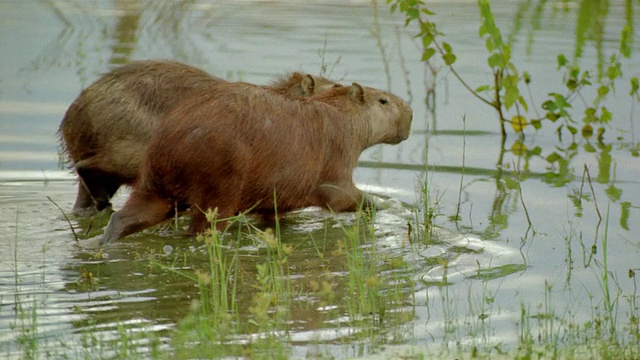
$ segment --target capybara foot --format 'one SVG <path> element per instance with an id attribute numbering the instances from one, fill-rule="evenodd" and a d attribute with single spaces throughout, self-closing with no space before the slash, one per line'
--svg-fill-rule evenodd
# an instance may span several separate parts
<path id="1" fill-rule="evenodd" d="M 103 236 L 100 241 L 101 245 L 117 240 L 123 236 L 121 234 L 124 227 L 123 226 L 122 221 L 118 212 L 114 212 L 111 216 L 109 222 L 106 227 Z"/>

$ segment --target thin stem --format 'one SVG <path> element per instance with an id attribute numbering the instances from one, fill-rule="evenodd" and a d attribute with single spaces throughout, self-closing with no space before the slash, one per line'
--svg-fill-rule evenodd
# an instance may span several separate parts
<path id="1" fill-rule="evenodd" d="M 453 74 L 460 82 L 463 86 L 477 98 L 481 101 L 488 105 L 492 107 L 497 108 L 497 104 L 494 103 L 482 97 L 467 84 L 461 77 L 454 68 L 452 64 L 447 64 L 447 66 Z M 434 38 L 433 43 L 440 54 L 442 55 L 447 54 L 441 47 L 437 40 L 435 38 L 435 34 L 432 34 Z M 425 23 L 420 19 L 421 25 Z"/>
<path id="2" fill-rule="evenodd" d="M 66 214 L 59 205 L 48 196 L 45 197 L 51 202 L 51 203 L 55 205 L 57 209 L 61 212 L 64 217 L 69 225 L 70 228 L 73 234 L 76 241 L 77 243 L 78 241 L 78 237 L 70 220 Z"/>
<path id="3" fill-rule="evenodd" d="M 504 139 L 506 139 L 506 131 L 504 123 L 505 119 L 502 110 L 502 105 L 500 99 L 500 89 L 498 85 L 502 74 L 502 70 L 496 70 L 494 73 L 494 83 L 495 99 L 495 103 L 494 108 L 498 111 L 500 120 L 501 134 L 504 144 Z"/>
<path id="4" fill-rule="evenodd" d="M 455 218 L 457 224 L 459 217 L 460 212 L 461 196 L 463 186 L 465 166 L 466 150 L 466 114 L 462 117 L 463 129 L 463 138 L 462 161 L 462 168 L 460 181 L 459 188 L 458 199 Z"/>

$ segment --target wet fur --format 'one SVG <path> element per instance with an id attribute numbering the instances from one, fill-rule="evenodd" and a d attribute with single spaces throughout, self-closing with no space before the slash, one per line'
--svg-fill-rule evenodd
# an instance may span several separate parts
<path id="1" fill-rule="evenodd" d="M 274 191 L 280 212 L 316 205 L 338 211 L 353 210 L 368 198 L 353 184 L 352 175 L 362 150 L 379 143 L 394 144 L 408 138 L 413 110 L 404 101 L 388 93 L 354 84 L 350 87 L 337 87 L 307 99 L 292 99 L 258 87 L 236 85 L 221 85 L 182 104 L 169 114 L 152 138 L 144 158 L 139 181 L 123 209 L 114 214 L 105 232 L 103 243 L 117 239 L 162 221 L 171 216 L 174 203 L 191 208 L 190 233 L 202 232 L 208 225 L 201 210 L 218 208 L 219 216 L 224 218 L 253 207 L 255 212 L 266 213 L 274 212 Z"/>
<path id="2" fill-rule="evenodd" d="M 76 214 L 90 214 L 111 206 L 110 199 L 121 185 L 131 185 L 136 178 L 147 144 L 162 118 L 179 103 L 193 95 L 215 89 L 219 85 L 228 83 L 201 70 L 179 62 L 155 60 L 133 62 L 115 69 L 105 74 L 84 90 L 70 106 L 61 123 L 58 132 L 62 148 L 71 166 L 79 175 L 78 193 L 74 207 Z M 334 86 L 333 82 L 320 77 L 314 79 L 299 73 L 293 73 L 276 80 L 264 88 L 285 96 L 307 96 Z"/>

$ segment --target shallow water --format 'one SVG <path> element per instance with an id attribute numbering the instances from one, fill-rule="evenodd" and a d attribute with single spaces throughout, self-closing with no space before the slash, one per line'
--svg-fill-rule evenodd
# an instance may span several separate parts
<path id="1" fill-rule="evenodd" d="M 495 111 L 472 97 L 447 70 L 441 69 L 435 85 L 436 105 L 432 113 L 423 103 L 431 82 L 416 45 L 399 14 L 390 15 L 386 3 L 378 3 L 384 57 L 388 59 L 389 79 L 376 41 L 371 2 L 241 1 L 199 2 L 116 1 L 7 1 L 0 3 L 0 31 L 3 35 L 0 74 L 0 353 L 17 358 L 32 353 L 30 339 L 35 339 L 38 354 L 100 355 L 86 345 L 88 334 L 117 344 L 123 332 L 153 334 L 162 348 L 173 348 L 172 331 L 186 317 L 199 289 L 194 282 L 163 267 L 153 266 L 151 260 L 189 272 L 206 266 L 203 244 L 167 229 L 133 236 L 99 251 L 86 240 L 77 241 L 61 211 L 70 212 L 77 190 L 73 175 L 60 167 L 56 131 L 67 105 L 100 74 L 132 59 L 169 58 L 194 64 L 220 77 L 263 84 L 289 70 L 325 75 L 344 83 L 356 82 L 391 91 L 409 101 L 414 109 L 413 134 L 398 146 L 381 145 L 365 151 L 354 177 L 360 187 L 385 198 L 386 207 L 373 219 L 374 235 L 364 249 L 374 249 L 383 266 L 399 258 L 406 266 L 381 272 L 383 279 L 398 279 L 403 301 L 389 304 L 389 322 L 367 343 L 368 326 L 350 321 L 342 309 L 349 274 L 339 247 L 345 235 L 341 225 L 357 224 L 354 214 L 332 214 L 311 208 L 288 215 L 282 227 L 283 243 L 295 246 L 287 264 L 292 285 L 301 292 L 289 317 L 290 356 L 303 357 L 316 353 L 340 357 L 370 355 L 399 346 L 498 344 L 505 347 L 517 345 L 522 305 L 533 315 L 555 313 L 582 324 L 603 308 L 604 238 L 607 242 L 609 286 L 619 305 L 620 322 L 635 310 L 636 280 L 627 275 L 639 269 L 640 240 L 637 236 L 640 162 L 633 154 L 639 122 L 628 96 L 628 78 L 640 75 L 640 68 L 623 59 L 625 74 L 617 94 L 606 101 L 615 116 L 602 144 L 577 137 L 575 150 L 567 136 L 560 142 L 551 125 L 536 133 L 527 128 L 526 148 L 541 147 L 541 156 L 519 157 L 512 147 L 517 138 L 512 133 L 502 148 Z M 539 20 L 531 6 L 521 14 L 522 31 L 513 31 L 524 2 L 494 1 L 491 6 L 504 35 L 513 33 L 515 63 L 532 75 L 531 91 L 539 104 L 548 92 L 563 92 L 556 66 L 556 53 L 575 54 L 576 12 L 553 11 L 550 3 Z M 478 14 L 474 1 L 433 3 L 437 23 L 457 56 L 456 70 L 475 87 L 490 82 L 483 42 L 477 38 Z M 251 307 L 258 264 L 265 260 L 265 246 L 248 235 L 237 242 L 241 285 L 238 302 L 245 309 Z M 428 243 L 413 242 L 414 208 L 420 209 L 420 182 L 427 180 L 436 226 Z M 603 47 L 604 54 L 612 54 L 625 19 L 623 4 L 614 3 L 608 11 Z M 82 238 L 99 235 L 107 218 L 88 220 L 69 219 Z M 309 281 L 329 279 L 337 296 L 327 305 L 309 289 Z M 579 59 L 582 68 L 595 67 L 598 53 L 588 40 Z M 593 194 L 582 176 L 585 165 L 593 181 Z M 145 334 L 134 344 L 143 353 L 148 346 Z M 114 201 L 117 209 L 128 195 L 124 189 Z M 555 152 L 568 161 L 550 162 L 546 158 Z M 636 29 L 633 51 L 637 59 L 640 35 Z M 112 357 L 113 346 L 93 347 Z M 258 335 L 247 331 L 241 342 Z M 606 218 L 599 224 L 596 209 Z M 459 221 L 453 221 L 459 205 Z M 581 207 L 575 204 L 582 192 Z"/>

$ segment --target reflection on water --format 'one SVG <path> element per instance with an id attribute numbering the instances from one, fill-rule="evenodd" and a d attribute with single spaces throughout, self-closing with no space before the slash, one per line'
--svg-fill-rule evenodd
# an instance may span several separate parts
<path id="1" fill-rule="evenodd" d="M 462 343 L 515 345 L 519 340 L 513 330 L 521 317 L 521 304 L 536 309 L 547 300 L 547 289 L 558 311 L 570 308 L 577 321 L 587 321 L 593 308 L 579 309 L 576 299 L 600 296 L 602 272 L 616 276 L 615 292 L 635 302 L 635 280 L 626 276 L 636 268 L 640 243 L 634 235 L 638 217 L 638 152 L 633 125 L 637 118 L 627 96 L 614 96 L 606 106 L 617 111 L 604 143 L 577 137 L 560 139 L 550 128 L 500 144 L 494 113 L 480 104 L 437 64 L 420 64 L 420 49 L 398 15 L 390 15 L 383 1 L 377 5 L 377 21 L 370 2 L 232 1 L 227 2 L 118 0 L 111 2 L 69 0 L 33 2 L 13 1 L 0 4 L 0 32 L 15 35 L 3 38 L 3 65 L 0 69 L 0 352 L 15 357 L 37 357 L 45 349 L 54 355 L 113 357 L 126 334 L 130 347 L 146 352 L 189 344 L 198 337 L 188 330 L 184 339 L 175 337 L 174 330 L 188 328 L 201 295 L 195 281 L 184 276 L 209 268 L 205 245 L 166 226 L 99 250 L 88 246 L 89 239 L 100 234 L 109 217 L 104 214 L 93 219 L 69 219 L 80 240 L 76 240 L 62 211 L 70 211 L 75 195 L 75 177 L 60 168 L 56 132 L 60 119 L 79 91 L 108 69 L 138 58 L 169 58 L 195 64 L 223 78 L 263 83 L 289 70 L 323 73 L 342 83 L 357 82 L 391 91 L 410 101 L 415 111 L 412 137 L 398 146 L 378 146 L 364 153 L 354 176 L 360 187 L 383 197 L 384 209 L 377 213 L 370 229 L 375 235 L 361 246 L 365 258 L 380 274 L 362 281 L 383 283 L 378 292 L 383 311 L 353 319 L 347 310 L 352 299 L 346 227 L 360 224 L 354 214 L 333 214 L 310 208 L 288 215 L 282 226 L 282 242 L 294 248 L 285 267 L 295 293 L 286 322 L 287 337 L 291 356 L 364 356 L 380 350 L 380 344 Z M 632 26 L 638 9 L 610 1 L 548 3 L 543 1 L 498 1 L 491 4 L 517 59 L 532 75 L 531 91 L 540 97 L 563 88 L 556 69 L 556 53 L 573 54 L 583 66 L 600 69 L 619 44 L 614 40 L 624 25 Z M 472 84 L 488 83 L 484 46 L 477 38 L 478 15 L 473 1 L 433 4 L 442 30 L 456 50 L 458 71 Z M 256 327 L 255 296 L 268 248 L 248 231 L 240 239 L 229 238 L 228 254 L 237 254 L 238 302 L 243 324 L 231 343 L 246 344 L 270 334 Z M 416 219 L 435 223 L 425 241 L 416 225 Z M 603 271 L 604 239 L 611 260 Z M 126 189 L 113 202 L 117 209 L 127 197 Z M 478 335 L 478 330 L 489 323 L 492 335 Z M 426 182 L 428 199 L 421 199 L 422 182 Z M 639 75 L 636 68 L 627 65 L 629 77 Z M 243 354 L 234 347 L 228 356 Z M 639 52 L 636 37 L 630 47 Z"/>
<path id="2" fill-rule="evenodd" d="M 2 207 L 0 228 L 3 234 L 16 234 L 15 237 L 3 235 L 2 252 L 6 257 L 0 272 L 0 293 L 14 295 L 2 297 L 4 330 L 0 334 L 0 342 L 6 352 L 20 351 L 18 346 L 12 343 L 16 336 L 34 336 L 41 342 L 63 338 L 67 341 L 81 341 L 86 331 L 103 340 L 116 339 L 123 329 L 157 332 L 161 338 L 188 314 L 191 301 L 199 297 L 195 283 L 174 272 L 206 269 L 206 252 L 201 244 L 180 236 L 158 235 L 143 235 L 113 245 L 97 253 L 69 236 L 68 225 L 53 203 L 68 207 L 74 191 L 73 182 L 54 175 L 50 181 L 28 181 L 29 174 L 24 173 L 24 180 L 10 180 L 12 174 L 4 174 L 0 192 Z M 389 272 L 385 276 L 414 276 L 403 291 L 412 290 L 411 283 L 415 282 L 419 289 L 441 283 L 453 284 L 478 275 L 477 270 L 500 271 L 502 264 L 511 264 L 519 271 L 520 255 L 498 245 L 485 244 L 478 239 L 464 237 L 439 229 L 429 244 L 411 244 L 407 235 L 407 220 L 411 215 L 404 205 L 392 199 L 386 200 L 387 210 L 379 213 L 375 221 L 377 256 L 387 262 L 392 258 L 402 259 L 409 265 L 400 272 Z M 344 298 L 348 276 L 343 257 L 339 255 L 344 228 L 355 221 L 354 214 L 332 214 L 318 209 L 307 209 L 292 214 L 284 221 L 283 242 L 294 245 L 295 251 L 287 261 L 293 265 L 289 274 L 293 288 L 310 291 L 309 279 L 330 279 L 337 298 Z M 293 338 L 303 343 L 324 339 L 328 341 L 352 336 L 361 330 L 344 328 L 334 329 L 332 324 L 349 324 L 335 306 L 333 310 L 317 312 L 317 298 L 305 294 L 298 299 L 291 319 L 295 324 Z M 238 292 L 239 308 L 250 308 L 257 277 L 255 265 L 264 255 L 264 247 L 247 237 L 238 244 L 240 256 L 238 272 L 242 286 Z M 449 259 L 448 274 L 443 278 L 439 259 Z M 149 259 L 171 266 L 173 270 L 151 266 Z M 86 229 L 86 224 L 75 229 L 81 235 Z M 37 330 L 32 330 L 30 321 L 37 321 Z M 24 329 L 38 332 L 34 334 L 20 333 Z M 409 309 L 397 308 L 396 316 Z M 324 260 L 318 256 L 318 250 L 325 254 Z M 123 198 L 119 197 L 116 205 L 121 206 Z M 31 318 L 37 312 L 37 320 Z"/>

